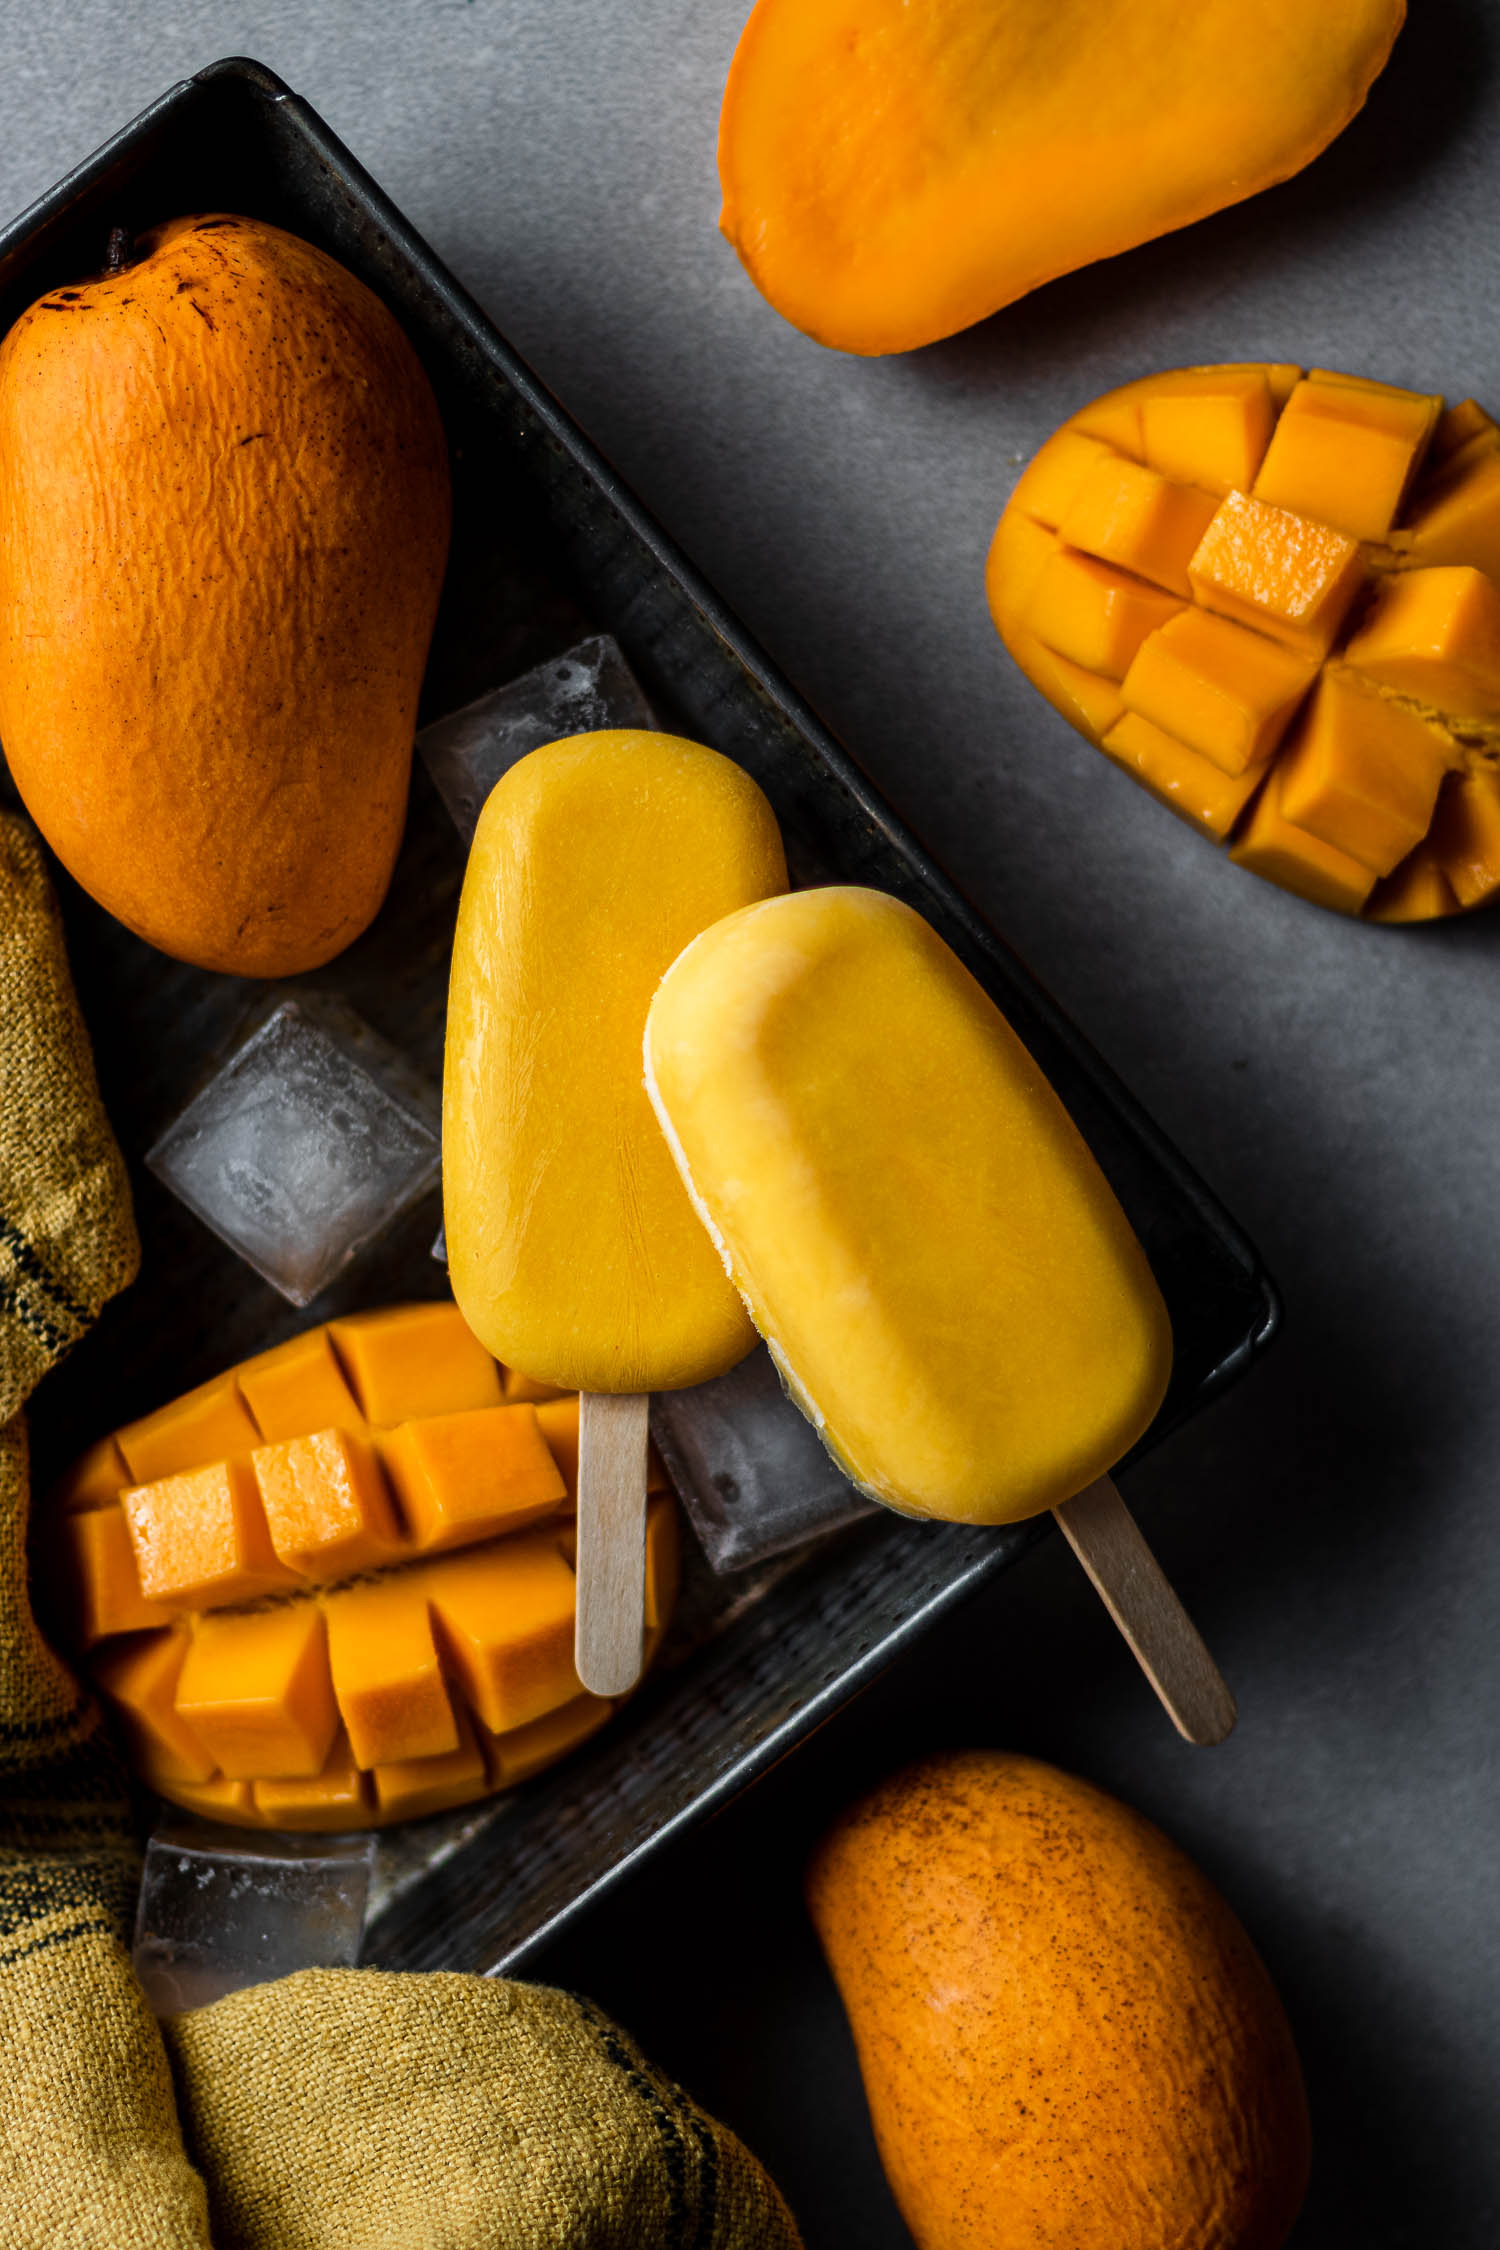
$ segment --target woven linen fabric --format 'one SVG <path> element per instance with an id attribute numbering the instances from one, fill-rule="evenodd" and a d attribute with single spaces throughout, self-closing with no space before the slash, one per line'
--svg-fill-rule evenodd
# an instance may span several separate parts
<path id="1" fill-rule="evenodd" d="M 138 1255 L 125 1171 L 103 1111 L 40 848 L 24 822 L 0 813 L 0 2056 L 0 2241 L 7 2250 L 798 2250 L 797 2230 L 773 2184 L 738 2140 L 649 2065 L 623 2033 L 586 2002 L 545 1988 L 462 1975 L 315 1970 L 228 1996 L 158 2029 L 132 1970 L 126 1938 L 139 1867 L 122 1768 L 94 1706 L 37 1631 L 27 1596 L 25 1397 L 135 1273 Z"/>

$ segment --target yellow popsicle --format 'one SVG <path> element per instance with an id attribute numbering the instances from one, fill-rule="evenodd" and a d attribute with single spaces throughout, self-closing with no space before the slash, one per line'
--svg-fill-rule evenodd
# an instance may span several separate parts
<path id="1" fill-rule="evenodd" d="M 725 1372 L 753 1346 L 754 1333 L 695 1217 L 652 1116 L 641 1082 L 641 1040 L 648 1004 L 662 974 L 688 941 L 721 916 L 787 887 L 783 851 L 772 810 L 749 775 L 715 752 L 670 735 L 618 730 L 566 739 L 526 756 L 495 786 L 478 823 L 460 904 L 450 991 L 444 1093 L 444 1198 L 450 1281 L 467 1321 L 497 1359 L 540 1381 L 587 1392 L 632 1393 L 690 1385 Z"/>
<path id="2" fill-rule="evenodd" d="M 895 899 L 866 889 L 806 891 L 740 910 L 697 938 L 667 972 L 647 1017 L 646 1083 L 682 1176 L 789 1388 L 846 1471 L 868 1494 L 907 1514 L 990 1523 L 1020 1519 L 1065 1501 L 1101 1476 L 1147 1428 L 1165 1391 L 1172 1356 L 1169 1320 L 1143 1252 L 1098 1167 L 1047 1081 L 986 994 L 926 921 Z"/>

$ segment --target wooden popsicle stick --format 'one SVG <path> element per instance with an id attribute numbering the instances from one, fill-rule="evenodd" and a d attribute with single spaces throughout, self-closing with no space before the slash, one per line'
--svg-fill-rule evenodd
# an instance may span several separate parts
<path id="1" fill-rule="evenodd" d="M 1180 1734 L 1195 1745 L 1212 1746 L 1225 1740 L 1236 1724 L 1235 1700 L 1201 1637 L 1110 1477 L 1105 1475 L 1054 1510 L 1057 1521 L 1135 1657 Z"/>
<path id="2" fill-rule="evenodd" d="M 600 1696 L 623 1695 L 636 1684 L 643 1667 L 649 1394 L 585 1394 L 581 1395 L 578 1483 L 575 1666 L 583 1687 Z"/>

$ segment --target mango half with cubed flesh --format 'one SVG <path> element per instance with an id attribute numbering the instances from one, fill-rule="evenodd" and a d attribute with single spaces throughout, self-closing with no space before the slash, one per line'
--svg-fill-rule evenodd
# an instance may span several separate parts
<path id="1" fill-rule="evenodd" d="M 1426 921 L 1485 904 L 1500 890 L 1500 428 L 1472 399 L 1445 411 L 1442 398 L 1347 375 L 1269 363 L 1193 368 L 1145 378 L 1098 398 L 1053 434 L 1024 471 L 996 530 L 986 574 L 990 609 L 1005 644 L 1036 686 L 1096 747 L 1242 866 L 1315 903 L 1380 922 Z"/>
<path id="2" fill-rule="evenodd" d="M 584 1691 L 573 1664 L 578 1400 L 497 1366 L 450 1302 L 396 1307 L 333 1321 L 256 1357 L 95 1444 L 54 1492 L 47 1559 L 63 1628 L 119 1720 L 143 1778 L 167 1799 L 225 1822 L 282 1829 L 363 1829 L 461 1804 L 525 1779 L 597 1731 L 616 1705 Z M 647 1655 L 654 1654 L 675 1601 L 679 1555 L 676 1509 L 653 1457 L 647 1535 Z"/>

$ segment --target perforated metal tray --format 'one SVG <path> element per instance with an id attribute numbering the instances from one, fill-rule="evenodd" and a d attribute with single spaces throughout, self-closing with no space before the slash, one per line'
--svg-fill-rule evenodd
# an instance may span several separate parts
<path id="1" fill-rule="evenodd" d="M 1058 1088 L 1141 1235 L 1171 1312 L 1177 1352 L 1170 1394 L 1144 1445 L 1203 1406 L 1272 1338 L 1277 1300 L 1250 1244 L 1100 1060 L 868 786 L 861 773 L 319 118 L 260 65 L 228 60 L 174 88 L 0 235 L 0 320 L 7 324 L 43 289 L 99 268 L 108 231 L 213 208 L 264 216 L 321 245 L 359 274 L 391 304 L 425 360 L 443 408 L 456 468 L 455 548 L 423 697 L 423 719 L 439 716 L 597 629 L 615 634 L 664 721 L 734 757 L 754 775 L 776 807 L 796 878 L 865 881 L 903 896 L 930 918 L 985 984 Z M 629 1866 L 766 1769 L 954 1604 L 1017 1558 L 1037 1528 L 984 1531 L 877 1518 L 746 1580 L 717 1580 L 695 1563 L 661 1667 L 594 1746 L 504 1800 L 385 1837 L 365 1958 L 392 1966 L 509 1967 Z M 294 1315 L 142 1169 L 141 1155 L 255 1002 L 259 988 L 171 963 L 104 916 L 58 871 L 73 961 L 108 1103 L 131 1165 L 146 1256 L 141 1278 L 37 1397 L 33 1416 L 39 1484 L 82 1443 L 248 1353 L 347 1306 L 442 1293 L 430 1255 L 436 1201 L 418 1208 L 304 1315 Z M 337 962 L 298 983 L 341 995 L 436 1079 L 461 847 L 421 769 L 391 898 L 371 931 Z"/>

